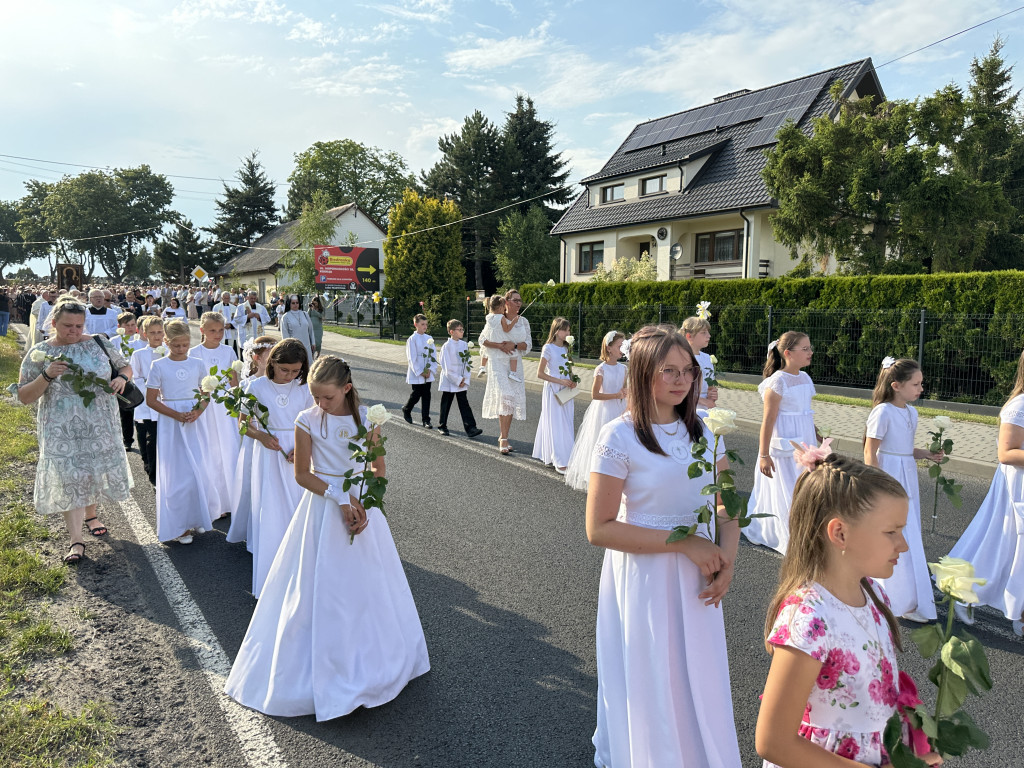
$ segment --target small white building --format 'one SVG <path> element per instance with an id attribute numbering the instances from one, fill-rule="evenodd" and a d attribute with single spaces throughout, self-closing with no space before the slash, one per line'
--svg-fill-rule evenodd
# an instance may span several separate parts
<path id="1" fill-rule="evenodd" d="M 720 96 L 712 103 L 637 125 L 599 173 L 582 180 L 586 188 L 551 230 L 561 241 L 561 281 L 588 280 L 601 262 L 609 269 L 618 258 L 636 259 L 646 251 L 655 259 L 660 280 L 749 278 L 782 276 L 796 265 L 789 248 L 775 241 L 769 217 L 778 204 L 769 195 L 761 175 L 766 163 L 765 150 L 774 145 L 776 132 L 789 120 L 810 133 L 813 118 L 838 112 L 829 90 L 836 81 L 844 83 L 843 98 L 851 100 L 872 96 L 877 104 L 885 98 L 870 58 L 753 91 L 743 90 Z"/>
<path id="2" fill-rule="evenodd" d="M 298 224 L 297 219 L 280 225 L 259 239 L 251 246 L 223 265 L 216 273 L 221 280 L 226 278 L 237 280 L 248 286 L 256 286 L 261 298 L 266 301 L 270 291 L 281 290 L 291 282 L 287 269 L 281 264 L 290 249 L 299 245 L 294 231 Z M 315 244 L 344 246 L 354 241 L 360 248 L 377 249 L 378 257 L 377 268 L 380 272 L 380 289 L 384 286 L 383 265 L 383 243 L 386 238 L 386 231 L 354 202 L 328 210 L 328 214 L 337 222 L 332 242 Z"/>

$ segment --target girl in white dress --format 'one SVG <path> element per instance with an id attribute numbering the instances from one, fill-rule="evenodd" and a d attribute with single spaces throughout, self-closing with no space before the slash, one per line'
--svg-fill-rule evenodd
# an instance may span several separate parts
<path id="1" fill-rule="evenodd" d="M 813 348 L 807 335 L 796 331 L 788 331 L 769 346 L 768 357 L 758 391 L 763 401 L 763 415 L 759 440 L 759 466 L 748 505 L 751 514 L 765 514 L 770 516 L 755 519 L 742 531 L 750 542 L 767 546 L 785 555 L 789 534 L 789 513 L 794 485 L 804 469 L 795 462 L 792 443 L 816 446 L 821 441 L 813 421 L 812 399 L 815 393 L 813 382 L 802 369 L 812 362 Z"/>
<path id="2" fill-rule="evenodd" d="M 625 335 L 612 329 L 602 339 L 601 362 L 595 370 L 592 388 L 592 403 L 588 407 L 574 444 L 566 472 L 565 482 L 569 486 L 578 490 L 587 491 L 593 449 L 602 427 L 624 413 L 626 392 L 625 385 L 626 367 L 618 362 L 621 355 L 621 347 Z"/>
<path id="3" fill-rule="evenodd" d="M 697 407 L 707 409 L 715 407 L 718 395 L 718 387 L 709 387 L 707 379 L 714 378 L 715 367 L 710 355 L 703 351 L 709 343 L 711 338 L 710 323 L 705 319 L 693 316 L 688 318 L 683 322 L 681 330 L 690 346 L 702 371 L 701 390 Z"/>
<path id="4" fill-rule="evenodd" d="M 710 500 L 700 493 L 709 476 L 688 477 L 691 444 L 702 436 L 714 440 L 698 419 L 695 411 L 700 371 L 681 333 L 648 325 L 631 338 L 627 391 L 630 411 L 604 427 L 595 446 L 587 500 L 586 525 L 589 542 L 606 549 L 602 569 L 597 618 L 597 656 L 598 690 L 594 764 L 599 768 L 663 768 L 670 766 L 710 768 L 739 768 L 741 764 L 732 708 L 726 641 L 721 601 L 730 586 L 740 533 L 734 521 L 719 517 L 721 546 L 714 544 L 709 530 L 670 544 L 666 541 L 672 528 L 697 522 L 696 511 Z"/>
<path id="5" fill-rule="evenodd" d="M 252 510 L 251 505 L 251 482 L 252 458 L 255 441 L 249 440 L 242 440 L 232 481 L 231 492 L 232 513 L 230 526 L 225 539 L 231 543 L 246 542 L 246 548 L 251 553 L 253 548 L 249 533 Z M 247 340 L 242 349 L 243 370 L 240 382 L 243 387 L 251 380 L 265 376 L 270 350 L 276 341 L 270 336 L 262 336 L 255 339 Z"/>
<path id="6" fill-rule="evenodd" d="M 201 533 L 213 527 L 207 491 L 209 484 L 204 448 L 208 441 L 206 426 L 202 419 L 205 403 L 198 404 L 195 390 L 199 389 L 206 372 L 201 361 L 188 356 L 190 340 L 189 326 L 183 321 L 176 320 L 165 323 L 164 329 L 169 355 L 152 361 L 147 382 L 146 405 L 158 414 L 156 496 L 157 535 L 161 542 L 177 541 L 182 544 L 191 544 L 194 533 Z"/>
<path id="7" fill-rule="evenodd" d="M 327 354 L 316 361 L 310 370 L 309 388 L 317 405 L 298 415 L 295 430 L 295 475 L 305 492 L 276 557 L 227 682 L 226 693 L 244 705 L 273 716 L 315 715 L 318 722 L 345 715 L 360 706 L 375 707 L 394 699 L 409 681 L 429 671 L 429 660 L 418 613 L 385 517 L 376 507 L 365 511 L 357 498 L 341 490 L 345 471 L 363 469 L 353 461 L 348 445 L 366 421 L 367 410 L 359 405 L 348 364 Z M 372 465 L 377 477 L 385 474 L 382 457 Z M 376 440 L 380 430 L 374 427 L 367 439 Z"/>
<path id="8" fill-rule="evenodd" d="M 241 444 L 236 421 L 231 418 L 223 404 L 212 401 L 208 404 L 204 421 L 206 425 L 208 442 L 205 451 L 210 482 L 207 488 L 207 494 L 211 515 L 216 520 L 230 515 L 233 508 L 231 494 L 231 488 Z M 200 320 L 201 344 L 191 349 L 188 356 L 201 361 L 204 367 L 204 375 L 215 375 L 216 370 L 231 371 L 231 366 L 237 359 L 233 349 L 222 344 L 225 329 L 224 318 L 219 313 L 209 312 L 203 314 Z M 238 382 L 233 371 L 229 383 L 233 386 Z"/>
<path id="9" fill-rule="evenodd" d="M 967 560 L 974 564 L 976 577 L 988 579 L 984 585 L 974 587 L 981 603 L 995 608 L 1011 621 L 1014 633 L 1019 637 L 1024 637 L 1024 517 L 1024 352 L 1018 362 L 1015 382 L 1009 398 L 1000 412 L 997 453 L 999 464 L 985 499 L 967 529 L 950 552 L 950 556 Z M 966 624 L 973 624 L 973 616 L 964 605 L 955 604 L 955 612 Z"/>
<path id="10" fill-rule="evenodd" d="M 791 538 L 765 624 L 765 645 L 772 658 L 756 726 L 755 743 L 766 768 L 797 766 L 833 767 L 890 765 L 881 739 L 902 687 L 911 680 L 898 670 L 896 651 L 901 648 L 898 628 L 883 591 L 872 579 L 889 577 L 907 547 L 901 532 L 907 520 L 908 499 L 900 482 L 879 469 L 814 446 L 799 456 L 811 469 L 796 484 L 791 514 Z M 919 756 L 932 765 L 942 762 L 934 753 Z"/>
<path id="11" fill-rule="evenodd" d="M 574 405 L 571 399 L 563 404 L 555 397 L 555 393 L 565 388 L 574 388 L 578 385 L 559 370 L 566 365 L 567 357 L 566 339 L 570 331 L 569 320 L 557 316 L 552 322 L 547 342 L 543 346 L 536 376 L 543 381 L 542 406 L 532 456 L 546 464 L 553 464 L 557 472 L 564 475 L 573 449 L 574 437 Z"/>
<path id="12" fill-rule="evenodd" d="M 922 539 L 917 459 L 940 461 L 944 455 L 913 447 L 919 417 L 915 408 L 908 403 L 918 400 L 923 390 L 923 373 L 915 360 L 887 358 L 883 361 L 873 394 L 873 406 L 867 421 L 864 445 L 864 462 L 871 466 L 879 467 L 897 480 L 908 494 L 908 509 L 907 524 L 903 534 L 910 550 L 901 558 L 891 577 L 879 580 L 889 598 L 893 612 L 909 620 L 923 623 L 937 618 L 933 590 Z"/>
<path id="13" fill-rule="evenodd" d="M 302 496 L 302 489 L 296 481 L 294 467 L 294 424 L 297 416 L 314 404 L 305 381 L 309 370 L 308 356 L 304 345 L 296 339 L 284 339 L 271 348 L 265 376 L 251 381 L 245 389 L 268 408 L 268 431 L 264 432 L 258 423 L 250 422 L 244 439 L 254 441 L 251 476 L 251 513 L 248 536 L 253 555 L 253 594 L 258 600 L 265 580 L 292 516 Z"/>

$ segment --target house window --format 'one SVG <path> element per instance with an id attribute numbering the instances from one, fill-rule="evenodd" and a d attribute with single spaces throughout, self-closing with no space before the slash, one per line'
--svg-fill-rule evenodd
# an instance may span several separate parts
<path id="1" fill-rule="evenodd" d="M 731 230 L 721 232 L 698 234 L 696 238 L 696 263 L 704 263 L 736 261 L 741 259 L 742 230 Z"/>
<path id="2" fill-rule="evenodd" d="M 603 261 L 603 242 L 593 242 L 591 243 L 581 243 L 578 247 L 578 266 L 577 273 L 586 273 L 593 272 Z"/>
<path id="3" fill-rule="evenodd" d="M 666 174 L 654 177 L 648 178 L 641 180 L 641 195 L 650 195 L 659 193 L 665 191 Z"/>
<path id="4" fill-rule="evenodd" d="M 608 203 L 623 200 L 624 198 L 624 183 L 602 187 L 601 192 L 601 199 L 602 203 Z"/>

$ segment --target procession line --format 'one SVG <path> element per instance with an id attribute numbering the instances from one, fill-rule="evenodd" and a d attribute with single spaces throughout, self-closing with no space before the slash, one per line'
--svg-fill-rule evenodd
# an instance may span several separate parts
<path id="1" fill-rule="evenodd" d="M 236 703 L 223 692 L 231 666 L 227 656 L 199 608 L 194 601 L 175 567 L 166 554 L 153 529 L 133 497 L 129 496 L 128 500 L 120 503 L 137 541 L 149 562 L 213 693 L 215 699 L 224 713 L 227 722 L 240 743 L 242 756 L 249 768 L 287 768 L 287 764 L 263 716 Z"/>

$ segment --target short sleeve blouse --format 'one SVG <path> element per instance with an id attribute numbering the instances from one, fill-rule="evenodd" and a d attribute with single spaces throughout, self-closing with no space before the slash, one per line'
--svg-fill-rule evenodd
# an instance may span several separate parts
<path id="1" fill-rule="evenodd" d="M 1019 427 L 1024 427 L 1024 393 L 1015 397 L 1006 403 L 1001 410 L 999 415 L 1000 421 L 1012 424 Z"/>

